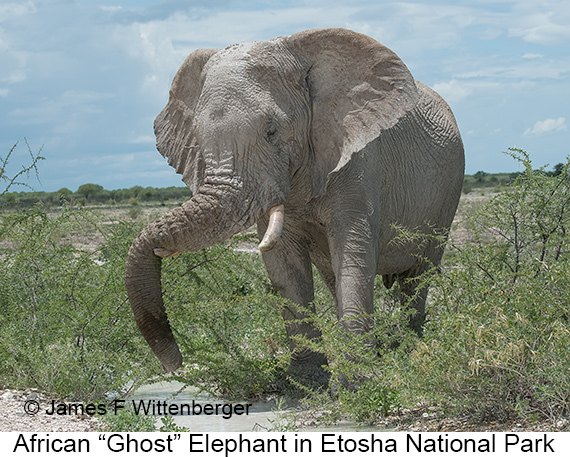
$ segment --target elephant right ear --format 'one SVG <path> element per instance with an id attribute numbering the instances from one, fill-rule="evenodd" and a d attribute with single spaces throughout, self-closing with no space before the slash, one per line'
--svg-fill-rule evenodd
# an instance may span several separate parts
<path id="1" fill-rule="evenodd" d="M 170 93 L 170 97 L 185 102 L 193 111 L 200 95 L 203 83 L 202 76 L 202 72 L 206 64 L 209 60 L 219 49 L 198 49 L 189 55 L 180 67 L 175 76 L 172 83 Z"/>
<path id="2" fill-rule="evenodd" d="M 182 179 L 188 186 L 195 193 L 200 184 L 203 172 L 203 165 L 192 135 L 196 107 L 202 91 L 203 81 L 203 71 L 206 64 L 212 55 L 216 53 L 218 49 L 200 49 L 191 53 L 186 59 L 177 72 L 172 82 L 168 104 L 157 117 L 154 122 L 154 129 L 157 142 L 157 148 L 162 155 L 167 158 L 170 165 L 175 168 L 177 173 L 182 174 Z"/>
<path id="3" fill-rule="evenodd" d="M 370 37 L 344 29 L 317 29 L 298 33 L 284 38 L 307 72 L 306 79 L 312 105 L 312 121 L 310 137 L 315 163 L 313 173 L 313 197 L 324 193 L 332 176 L 348 164 L 355 153 L 361 150 L 385 130 L 392 127 L 415 106 L 419 97 L 414 80 L 408 69 L 396 54 Z"/>

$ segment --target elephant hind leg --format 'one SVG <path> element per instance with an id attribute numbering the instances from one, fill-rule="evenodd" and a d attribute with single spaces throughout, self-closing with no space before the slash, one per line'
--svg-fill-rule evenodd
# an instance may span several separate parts
<path id="1" fill-rule="evenodd" d="M 413 310 L 409 317 L 409 326 L 420 338 L 423 333 L 423 327 L 426 317 L 425 303 L 427 297 L 428 289 L 427 285 L 421 286 L 420 280 L 416 277 L 409 277 L 402 275 L 398 277 L 401 293 L 400 300 L 402 307 Z"/>
<path id="2" fill-rule="evenodd" d="M 423 328 L 427 315 L 425 307 L 429 287 L 426 278 L 426 274 L 433 274 L 437 269 L 441 262 L 444 248 L 440 241 L 432 240 L 424 248 L 423 254 L 424 258 L 410 270 L 397 276 L 401 292 L 400 302 L 403 307 L 410 309 L 415 311 L 409 316 L 409 326 L 420 338 L 423 334 Z"/>

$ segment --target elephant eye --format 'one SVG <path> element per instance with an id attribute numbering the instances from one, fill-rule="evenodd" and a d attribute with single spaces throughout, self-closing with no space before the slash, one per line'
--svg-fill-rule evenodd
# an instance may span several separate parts
<path id="1" fill-rule="evenodd" d="M 277 136 L 277 126 L 272 122 L 271 122 L 266 125 L 265 130 L 265 140 L 271 144 L 274 144 L 276 140 Z"/>

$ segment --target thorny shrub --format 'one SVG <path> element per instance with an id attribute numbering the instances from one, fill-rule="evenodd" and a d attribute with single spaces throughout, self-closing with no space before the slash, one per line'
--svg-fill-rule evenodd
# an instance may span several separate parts
<path id="1" fill-rule="evenodd" d="M 570 325 L 569 321 L 570 285 L 570 160 L 557 176 L 549 176 L 541 169 L 533 170 L 528 153 L 512 148 L 509 153 L 523 165 L 524 171 L 505 191 L 497 195 L 467 221 L 471 237 L 464 243 L 449 242 L 449 259 L 439 275 L 431 276 L 431 315 L 423 340 L 418 342 L 410 357 L 408 382 L 415 391 L 482 420 L 506 420 L 532 418 L 556 418 L 570 414 Z"/>

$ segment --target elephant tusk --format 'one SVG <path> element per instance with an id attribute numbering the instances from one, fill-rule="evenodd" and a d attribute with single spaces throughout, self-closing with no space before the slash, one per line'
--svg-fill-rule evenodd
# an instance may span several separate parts
<path id="1" fill-rule="evenodd" d="M 266 252 L 271 250 L 275 245 L 281 236 L 284 222 L 284 204 L 279 204 L 270 208 L 269 213 L 270 217 L 268 227 L 262 240 L 258 247 L 261 252 Z"/>
<path id="2" fill-rule="evenodd" d="M 163 248 L 155 248 L 153 251 L 155 255 L 161 258 L 166 258 L 175 256 L 180 254 L 184 251 L 174 251 Z"/>

